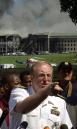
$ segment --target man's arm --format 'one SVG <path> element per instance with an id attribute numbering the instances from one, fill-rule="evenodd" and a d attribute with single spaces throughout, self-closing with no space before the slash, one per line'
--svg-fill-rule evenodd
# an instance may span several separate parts
<path id="1" fill-rule="evenodd" d="M 22 113 L 24 113 L 22 114 L 27 113 L 31 111 L 37 107 L 44 99 L 45 101 L 45 99 L 48 95 L 48 93 L 50 89 L 49 87 L 44 87 L 46 88 L 43 88 L 34 94 L 29 96 L 30 97 L 26 97 L 23 101 L 17 102 L 17 103 L 14 109 L 16 112 Z"/>
<path id="2" fill-rule="evenodd" d="M 22 114 L 27 113 L 33 110 L 38 106 L 40 105 L 40 103 L 46 99 L 48 95 L 52 95 L 52 88 L 51 87 L 53 86 L 48 85 L 50 86 L 47 86 L 43 88 L 42 88 L 37 92 L 35 94 L 31 95 L 30 96 L 25 98 L 23 101 L 17 102 L 17 103 L 14 109 L 16 112 L 22 113 L 24 113 Z M 56 90 L 62 90 L 58 85 L 53 88 Z"/>

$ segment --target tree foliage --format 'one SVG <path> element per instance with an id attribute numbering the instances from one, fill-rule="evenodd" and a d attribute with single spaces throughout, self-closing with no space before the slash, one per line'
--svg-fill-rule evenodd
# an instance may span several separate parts
<path id="1" fill-rule="evenodd" d="M 61 12 L 66 12 L 70 15 L 69 16 L 74 24 L 76 25 L 77 23 L 77 0 L 59 0 L 60 2 L 61 8 Z"/>

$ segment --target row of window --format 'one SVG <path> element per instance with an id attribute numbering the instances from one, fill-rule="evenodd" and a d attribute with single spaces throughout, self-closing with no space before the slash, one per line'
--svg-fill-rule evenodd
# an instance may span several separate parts
<path id="1" fill-rule="evenodd" d="M 60 43 L 55 44 L 58 46 L 76 46 L 76 44 L 75 44 L 71 43 L 73 44 L 69 43 L 70 44 L 66 43 L 67 44 Z"/>
<path id="2" fill-rule="evenodd" d="M 67 50 L 67 51 L 72 50 L 70 51 L 75 50 L 73 51 L 77 50 L 76 48 L 59 48 L 58 50 L 62 51 Z"/>
<path id="3" fill-rule="evenodd" d="M 67 43 L 72 42 L 70 43 L 75 42 L 73 43 L 77 42 L 77 40 L 72 40 L 68 39 L 70 40 L 60 40 L 60 42 L 65 42 Z"/>

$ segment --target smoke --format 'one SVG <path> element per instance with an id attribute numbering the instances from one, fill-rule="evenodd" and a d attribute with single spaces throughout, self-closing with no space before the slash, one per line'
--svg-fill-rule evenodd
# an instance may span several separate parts
<path id="1" fill-rule="evenodd" d="M 60 32 L 60 30 L 62 30 L 63 26 L 62 22 L 63 23 L 67 23 L 67 24 L 64 25 L 67 27 L 64 27 L 67 29 L 68 24 L 70 21 L 74 29 L 74 27 L 73 23 L 71 21 L 67 15 L 68 14 L 60 13 L 60 5 L 59 0 L 0 0 L 0 34 L 4 34 L 9 33 L 9 34 L 14 33 L 20 34 L 21 36 L 25 36 L 30 33 L 34 33 L 49 32 L 56 32 L 56 31 Z M 61 29 L 57 28 L 59 29 L 58 30 L 54 27 L 58 27 L 59 25 Z M 64 30 L 65 33 L 65 28 Z M 62 24 L 62 27 L 61 25 Z"/>
<path id="2" fill-rule="evenodd" d="M 13 6 L 13 2 L 15 1 L 11 0 L 0 0 L 0 17 L 4 15 L 4 13 L 9 11 L 9 9 Z"/>

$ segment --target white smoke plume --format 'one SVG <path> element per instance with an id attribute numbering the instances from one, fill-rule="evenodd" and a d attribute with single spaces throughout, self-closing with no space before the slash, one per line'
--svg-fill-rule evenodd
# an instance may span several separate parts
<path id="1" fill-rule="evenodd" d="M 72 33 L 77 33 L 77 27 L 72 23 L 70 18 L 69 18 L 67 14 L 61 13 L 60 12 L 60 5 L 59 0 L 0 0 L 0 34 L 10 34 L 14 33 L 19 34 L 22 36 L 25 36 L 30 33 L 40 33 L 44 32 L 57 33 L 68 33 L 72 31 Z"/>

